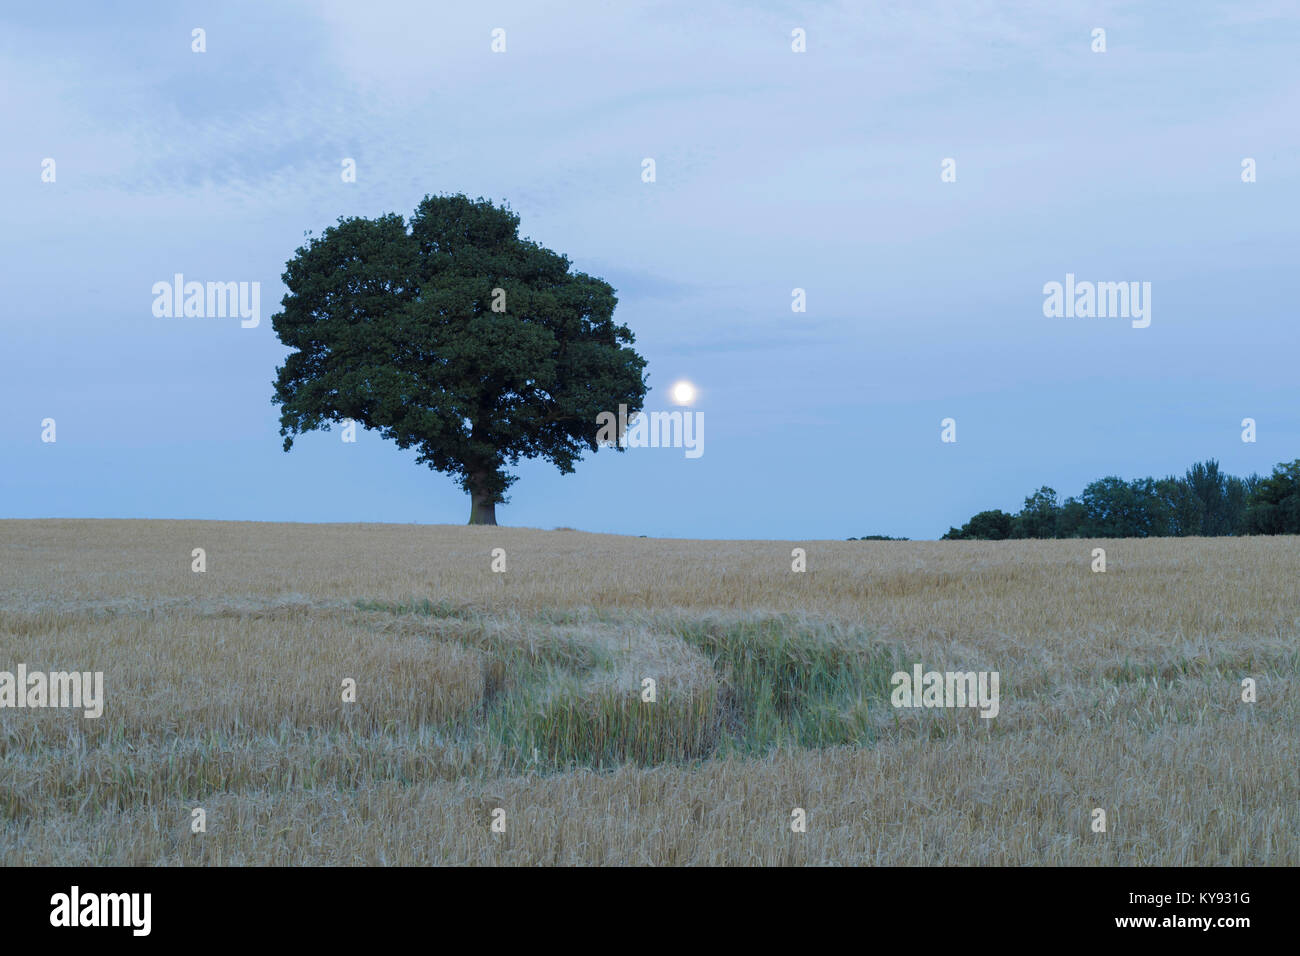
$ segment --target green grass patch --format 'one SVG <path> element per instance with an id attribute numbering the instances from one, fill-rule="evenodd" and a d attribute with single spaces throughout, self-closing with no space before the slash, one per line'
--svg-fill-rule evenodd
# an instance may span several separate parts
<path id="1" fill-rule="evenodd" d="M 727 716 L 729 746 L 746 753 L 764 752 L 775 746 L 825 747 L 846 744 L 868 744 L 876 738 L 871 714 L 888 705 L 891 675 L 902 666 L 896 649 L 872 643 L 865 635 L 840 633 L 783 617 L 773 617 L 735 623 L 691 622 L 675 632 L 711 658 L 722 679 L 721 696 Z"/>
<path id="2" fill-rule="evenodd" d="M 356 600 L 353 605 L 359 610 L 383 612 L 398 615 L 418 615 L 438 618 L 473 619 L 481 613 L 472 608 L 453 604 L 447 600 L 434 601 L 427 599 L 413 599 L 407 602 L 388 602 L 368 600 Z"/>
<path id="3" fill-rule="evenodd" d="M 668 673 L 658 677 L 656 702 L 642 702 L 639 688 L 615 685 L 617 651 L 564 632 L 563 625 L 593 623 L 592 616 L 581 611 L 506 622 L 440 601 L 399 603 L 357 602 L 358 609 L 468 620 L 469 624 L 437 629 L 438 640 L 456 640 L 483 653 L 486 691 L 480 710 L 452 719 L 445 728 L 464 742 L 494 756 L 493 764 L 508 771 L 606 769 L 629 763 L 648 765 L 697 761 L 718 754 L 761 754 L 778 747 L 822 747 L 872 744 L 889 708 L 890 676 L 903 667 L 897 650 L 857 633 L 783 616 L 724 622 L 704 618 L 667 623 L 665 631 L 699 651 L 711 664 L 716 677 L 678 685 Z"/>

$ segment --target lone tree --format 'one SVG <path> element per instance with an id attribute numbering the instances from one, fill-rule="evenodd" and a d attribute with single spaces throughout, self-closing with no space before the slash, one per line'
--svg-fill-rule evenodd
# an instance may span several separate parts
<path id="1" fill-rule="evenodd" d="M 570 269 L 569 259 L 518 235 L 519 216 L 507 207 L 455 195 L 424 198 L 407 224 L 395 213 L 373 219 L 343 218 L 295 252 L 282 277 L 289 290 L 271 324 L 282 343 L 294 350 L 277 370 L 273 403 L 282 406 L 280 435 L 288 452 L 296 435 L 351 419 L 420 454 L 416 462 L 457 477 L 471 497 L 470 524 L 496 525 L 495 508 L 516 478 L 504 469 L 524 458 L 544 457 L 569 474 L 585 449 L 597 451 L 597 415 L 625 403 L 629 417 L 643 406 L 645 360 L 631 348 L 633 332 L 612 320 L 617 298 L 606 281 Z"/>

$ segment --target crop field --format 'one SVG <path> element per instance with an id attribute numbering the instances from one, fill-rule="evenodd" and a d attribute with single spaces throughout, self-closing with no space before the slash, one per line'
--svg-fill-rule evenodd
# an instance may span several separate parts
<path id="1" fill-rule="evenodd" d="M 102 716 L 64 707 L 0 707 L 0 864 L 943 865 L 1300 865 L 1300 539 L 1293 537 L 946 542 L 684 541 L 489 527 L 142 521 L 0 520 L 0 670 L 103 672 Z M 890 676 L 924 670 L 997 672 L 1001 705 L 991 719 L 968 707 L 894 707 Z M 807 571 L 792 572 L 792 549 L 806 550 Z M 1106 548 L 1105 573 L 1092 570 L 1094 547 Z"/>

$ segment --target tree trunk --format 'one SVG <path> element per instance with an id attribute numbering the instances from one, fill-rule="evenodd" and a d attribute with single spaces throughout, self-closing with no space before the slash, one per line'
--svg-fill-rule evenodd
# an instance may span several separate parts
<path id="1" fill-rule="evenodd" d="M 495 502 L 490 494 L 482 490 L 482 484 L 471 484 L 471 511 L 468 525 L 497 525 L 495 513 Z"/>

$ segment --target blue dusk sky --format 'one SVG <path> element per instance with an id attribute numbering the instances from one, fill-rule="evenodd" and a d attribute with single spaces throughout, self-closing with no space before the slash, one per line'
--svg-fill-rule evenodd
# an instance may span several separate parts
<path id="1" fill-rule="evenodd" d="M 527 235 L 611 283 L 649 369 L 648 409 L 670 409 L 672 383 L 694 381 L 705 430 L 701 457 L 664 447 L 592 454 L 566 477 L 545 461 L 524 462 L 498 519 L 507 525 L 694 538 L 837 539 L 871 533 L 932 539 L 986 507 L 1013 511 L 1040 484 L 1074 495 L 1094 477 L 1166 476 L 1210 456 L 1238 475 L 1300 457 L 1296 285 L 1300 270 L 1300 6 L 1292 2 L 1185 2 L 575 3 L 231 2 L 7 4 L 0 19 L 0 206 L 4 301 L 0 339 L 0 517 L 162 518 L 463 524 L 470 503 L 457 484 L 364 429 L 347 445 L 337 430 L 306 435 L 284 454 L 271 384 L 286 352 L 272 330 L 285 263 L 304 240 L 344 216 L 409 215 L 424 195 L 459 192 L 511 203 Z M 179 273 L 188 280 L 261 283 L 260 320 L 155 317 L 152 286 Z M 1136 329 L 1127 317 L 1046 317 L 1044 284 L 1089 281 L 1150 283 L 1149 326 Z M 956 443 L 941 442 L 942 419 L 956 420 Z M 1257 442 L 1242 442 L 1242 419 L 1256 420 Z M 56 420 L 56 442 L 41 441 L 44 419 Z M 792 311 L 793 289 L 806 290 L 806 312 Z M 343 159 L 356 160 L 356 182 L 343 182 Z M 642 159 L 655 159 L 655 182 L 642 181 Z M 193 52 L 193 29 L 205 30 L 206 52 Z"/>

